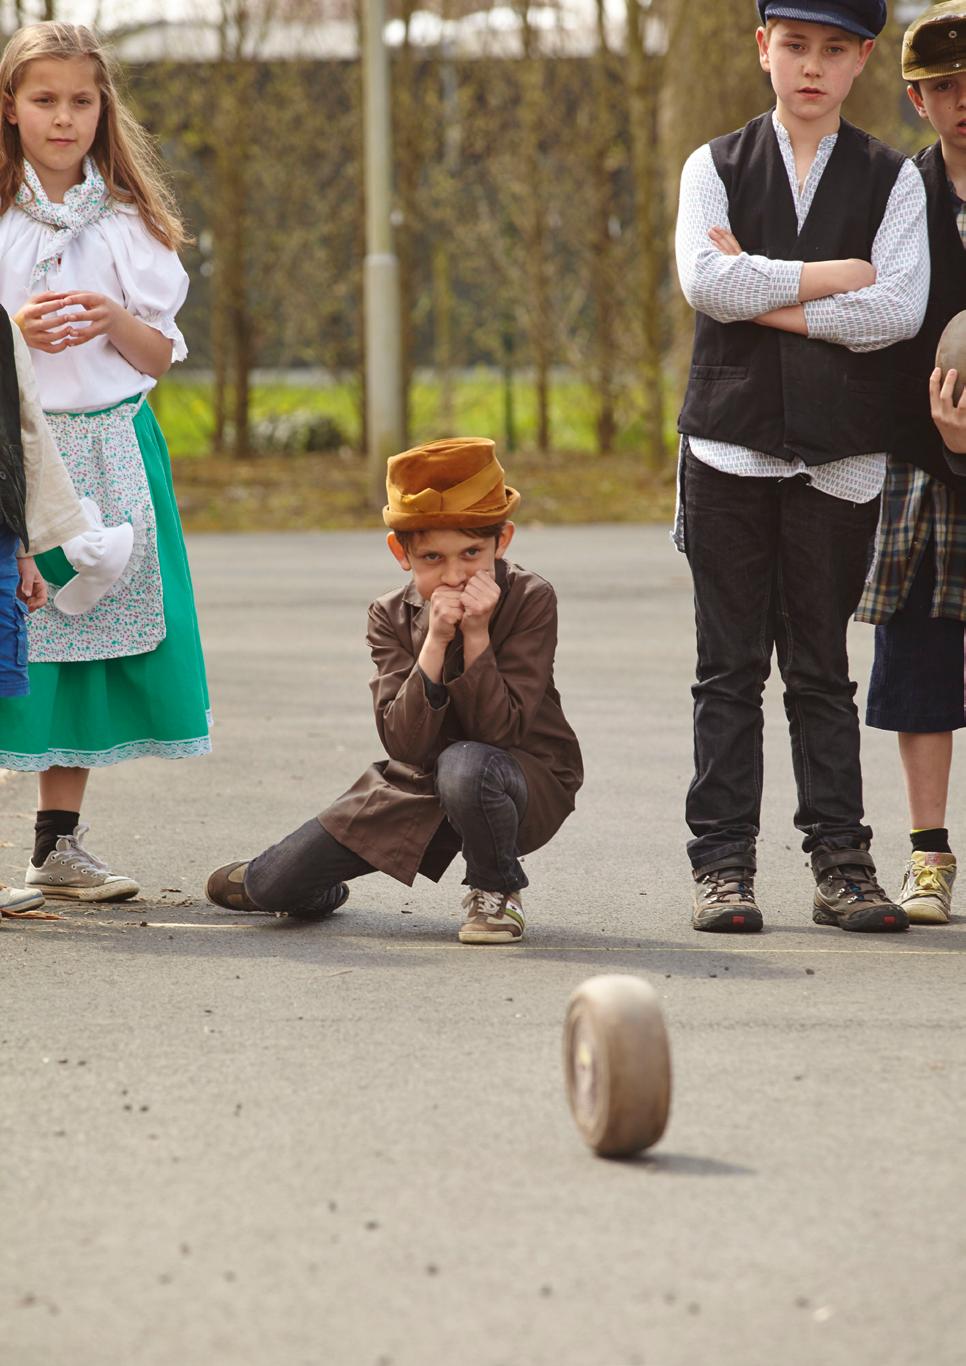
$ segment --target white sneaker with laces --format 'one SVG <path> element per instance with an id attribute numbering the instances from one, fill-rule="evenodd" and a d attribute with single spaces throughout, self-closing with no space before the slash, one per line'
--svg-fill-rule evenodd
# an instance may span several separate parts
<path id="1" fill-rule="evenodd" d="M 87 901 L 102 901 L 123 900 L 137 895 L 140 890 L 139 884 L 129 878 L 112 873 L 106 865 L 83 847 L 81 841 L 89 830 L 89 825 L 80 822 L 71 835 L 59 836 L 54 848 L 39 868 L 28 862 L 25 882 L 27 887 L 37 889 L 49 898 L 72 899 Z"/>

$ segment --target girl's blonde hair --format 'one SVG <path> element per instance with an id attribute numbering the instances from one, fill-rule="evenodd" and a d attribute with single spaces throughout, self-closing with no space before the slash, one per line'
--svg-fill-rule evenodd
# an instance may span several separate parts
<path id="1" fill-rule="evenodd" d="M 0 215 L 10 208 L 24 180 L 23 153 L 18 125 L 11 124 L 6 116 L 29 62 L 41 59 L 89 58 L 94 65 L 96 82 L 101 98 L 101 111 L 91 152 L 112 199 L 135 206 L 149 233 L 166 246 L 177 251 L 188 239 L 153 141 L 122 102 L 116 84 L 114 64 L 92 31 L 86 26 L 50 21 L 19 28 L 11 37 L 0 59 L 0 99 L 3 105 L 0 138 Z"/>

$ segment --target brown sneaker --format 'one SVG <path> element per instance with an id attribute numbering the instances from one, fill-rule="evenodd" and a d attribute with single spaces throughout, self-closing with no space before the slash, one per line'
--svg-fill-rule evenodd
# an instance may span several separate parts
<path id="1" fill-rule="evenodd" d="M 874 932 L 898 932 L 908 929 L 909 919 L 905 910 L 891 901 L 876 880 L 874 861 L 868 851 L 857 849 L 823 851 L 812 855 L 812 867 L 817 883 L 813 905 L 813 919 L 816 924 L 836 926 L 844 930 Z"/>
<path id="2" fill-rule="evenodd" d="M 253 913 L 263 913 L 247 894 L 244 888 L 244 877 L 248 867 L 248 861 L 236 861 L 215 870 L 208 878 L 205 889 L 207 899 L 217 905 L 230 910 L 238 910 Z"/>
<path id="3" fill-rule="evenodd" d="M 951 896 L 957 868 L 955 855 L 948 853 L 913 851 L 906 866 L 902 885 L 897 901 L 913 924 L 946 924 L 951 919 Z"/>
<path id="4" fill-rule="evenodd" d="M 240 861 L 225 865 L 215 870 L 209 877 L 206 884 L 205 893 L 208 900 L 226 909 L 258 914 L 275 914 L 275 912 L 266 912 L 251 899 L 245 890 L 244 881 L 250 861 Z M 338 883 L 331 887 L 319 900 L 317 905 L 310 910 L 293 909 L 286 912 L 290 917 L 311 920 L 323 919 L 334 913 L 349 897 L 349 887 L 344 883 Z"/>
<path id="5" fill-rule="evenodd" d="M 461 902 L 465 917 L 458 936 L 461 943 L 479 945 L 490 944 L 517 943 L 522 939 L 525 925 L 520 891 L 501 893 L 471 888 Z"/>
<path id="6" fill-rule="evenodd" d="M 748 933 L 761 931 L 763 919 L 754 896 L 754 870 L 744 866 L 728 866 L 709 870 L 694 875 L 692 926 L 699 931 Z"/>

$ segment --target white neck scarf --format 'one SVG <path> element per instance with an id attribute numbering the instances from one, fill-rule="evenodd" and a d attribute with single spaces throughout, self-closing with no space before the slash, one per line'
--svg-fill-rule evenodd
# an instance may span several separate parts
<path id="1" fill-rule="evenodd" d="M 30 293 L 46 289 L 48 273 L 52 263 L 60 257 L 66 247 L 86 226 L 116 211 L 104 181 L 92 157 L 88 155 L 83 159 L 84 181 L 66 191 L 63 204 L 49 201 L 33 166 L 24 160 L 24 182 L 17 193 L 15 201 L 19 208 L 30 217 L 51 229 L 51 234 L 44 237 L 31 277 Z"/>

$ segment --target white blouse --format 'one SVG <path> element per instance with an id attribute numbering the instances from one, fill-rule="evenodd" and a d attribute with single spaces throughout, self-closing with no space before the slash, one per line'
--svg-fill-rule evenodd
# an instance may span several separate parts
<path id="1" fill-rule="evenodd" d="M 188 276 L 177 255 L 150 235 L 133 206 L 119 206 L 117 211 L 83 228 L 67 245 L 58 264 L 52 263 L 46 288 L 51 291 L 84 291 L 102 294 L 120 302 L 132 314 L 173 341 L 173 361 L 182 361 L 188 350 L 174 319 L 188 292 Z M 46 411 L 95 411 L 152 389 L 157 381 L 132 366 L 104 335 L 54 355 L 31 349 L 42 404 Z M 29 282 L 45 236 L 52 231 L 14 206 L 0 218 L 0 301 L 12 318 L 30 297 Z"/>

